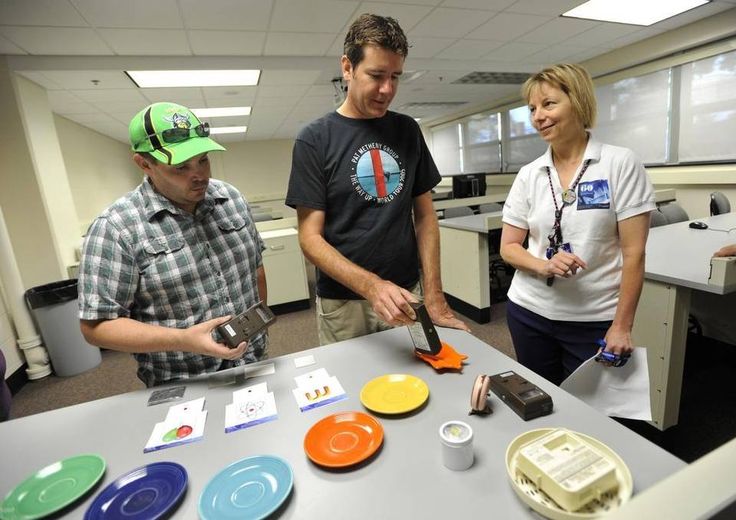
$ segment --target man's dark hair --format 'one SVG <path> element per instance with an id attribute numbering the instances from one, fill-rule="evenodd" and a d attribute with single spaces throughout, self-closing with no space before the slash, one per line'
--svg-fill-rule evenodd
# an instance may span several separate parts
<path id="1" fill-rule="evenodd" d="M 363 48 L 367 45 L 372 45 L 389 50 L 404 57 L 408 55 L 408 45 L 406 36 L 398 23 L 394 18 L 364 13 L 354 21 L 347 33 L 344 42 L 344 52 L 354 68 L 360 63 L 364 56 Z"/>
<path id="2" fill-rule="evenodd" d="M 147 152 L 135 152 L 138 154 L 148 161 L 152 163 L 153 164 L 161 162 L 159 161 L 151 154 Z"/>

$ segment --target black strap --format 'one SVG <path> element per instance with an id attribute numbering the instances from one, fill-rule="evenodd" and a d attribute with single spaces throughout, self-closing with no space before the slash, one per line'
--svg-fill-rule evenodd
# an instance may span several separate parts
<path id="1" fill-rule="evenodd" d="M 172 156 L 170 152 L 164 148 L 156 132 L 151 119 L 151 112 L 152 108 L 149 108 L 144 115 L 144 127 L 152 145 L 154 149 L 159 151 L 164 154 L 167 158 L 167 164 L 171 165 Z"/>

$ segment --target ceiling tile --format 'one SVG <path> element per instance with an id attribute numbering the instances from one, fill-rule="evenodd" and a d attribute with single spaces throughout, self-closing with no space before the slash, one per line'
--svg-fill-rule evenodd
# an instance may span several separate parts
<path id="1" fill-rule="evenodd" d="M 266 39 L 264 55 L 271 56 L 311 56 L 316 55 L 320 56 L 324 55 L 334 40 L 335 34 L 307 33 L 295 33 L 269 32 Z"/>
<path id="2" fill-rule="evenodd" d="M 217 107 L 240 106 L 253 106 L 255 98 L 254 95 L 248 94 L 243 94 L 232 96 L 218 96 L 209 94 L 207 89 L 203 89 L 205 90 L 204 94 L 206 107 Z"/>
<path id="3" fill-rule="evenodd" d="M 494 12 L 488 11 L 447 8 L 437 8 L 410 31 L 409 36 L 430 37 L 443 37 L 456 38 L 463 37 L 493 16 Z"/>
<path id="4" fill-rule="evenodd" d="M 412 58 L 431 58 L 433 57 L 456 41 L 458 39 L 448 38 L 436 38 L 414 37 L 409 36 L 408 38 L 410 47 L 406 63 L 407 68 L 411 62 Z"/>
<path id="5" fill-rule="evenodd" d="M 543 44 L 530 43 L 512 42 L 495 49 L 483 57 L 486 60 L 513 61 L 520 60 L 540 51 L 547 46 Z"/>
<path id="6" fill-rule="evenodd" d="M 1 0 L 0 5 L 0 19 L 3 25 L 33 25 L 75 27 L 84 27 L 88 25 L 71 4 L 65 1 L 53 0 Z"/>
<path id="7" fill-rule="evenodd" d="M 111 50 L 96 33 L 93 29 L 83 28 L 37 27 L 15 27 L 0 27 L 0 34 L 31 54 L 42 55 L 109 55 L 114 54 Z"/>
<path id="8" fill-rule="evenodd" d="M 440 4 L 442 0 L 401 0 L 403 1 L 400 3 L 416 5 L 421 5 L 436 6 Z M 390 1 L 392 0 L 388 0 L 386 1 Z"/>
<path id="9" fill-rule="evenodd" d="M 577 19 L 563 18 L 558 17 L 536 28 L 521 37 L 516 41 L 532 43 L 545 43 L 549 45 L 564 41 L 571 37 L 601 25 L 601 22 Z"/>
<path id="10" fill-rule="evenodd" d="M 195 29 L 224 30 L 240 30 L 263 31 L 267 30 L 274 0 L 217 0 L 215 6 L 212 1 L 192 0 L 179 0 L 186 28 Z"/>
<path id="11" fill-rule="evenodd" d="M 557 16 L 583 3 L 583 0 L 519 0 L 506 9 L 505 11 L 517 13 L 542 15 Z"/>
<path id="12" fill-rule="evenodd" d="M 73 90 L 72 93 L 80 99 L 98 106 L 104 106 L 106 103 L 113 102 L 137 103 L 141 109 L 148 104 L 146 99 L 142 94 L 139 89 L 111 89 L 107 90 Z M 109 109 L 109 111 L 114 111 L 114 109 Z"/>
<path id="13" fill-rule="evenodd" d="M 366 2 L 362 2 L 356 12 L 357 14 L 366 13 L 379 13 L 383 16 L 388 16 L 397 20 L 405 33 L 411 31 L 432 9 L 430 6 L 408 5 L 401 3 Z M 341 33 L 344 36 L 347 31 L 347 25 Z"/>
<path id="14" fill-rule="evenodd" d="M 162 102 L 166 101 L 180 104 L 190 108 L 206 108 L 206 104 L 204 100 L 204 96 L 201 88 L 149 88 L 139 90 L 149 103 Z"/>
<path id="15" fill-rule="evenodd" d="M 70 0 L 89 24 L 98 28 L 102 27 L 113 28 L 156 28 L 183 29 L 183 23 L 179 15 L 179 10 L 175 0 L 127 0 L 123 1 L 117 0 Z"/>
<path id="16" fill-rule="evenodd" d="M 503 44 L 503 42 L 496 42 L 488 40 L 472 40 L 464 39 L 458 41 L 435 56 L 439 59 L 448 59 L 471 60 L 477 59 Z"/>
<path id="17" fill-rule="evenodd" d="M 100 35 L 117 54 L 122 55 L 192 55 L 189 47 L 185 32 L 182 30 L 160 29 L 97 29 Z"/>
<path id="18" fill-rule="evenodd" d="M 0 37 L 0 55 L 23 55 L 28 53 L 25 50 L 14 44 L 4 37 Z"/>
<path id="19" fill-rule="evenodd" d="M 66 91 L 48 91 L 48 98 L 53 112 L 61 115 L 78 114 L 92 114 L 99 111 L 97 108 L 83 101 Z"/>
<path id="20" fill-rule="evenodd" d="M 224 56 L 230 55 L 253 56 L 257 56 L 262 55 L 265 40 L 267 32 L 190 30 L 188 34 L 190 45 L 195 55 Z"/>
<path id="21" fill-rule="evenodd" d="M 487 39 L 499 41 L 512 40 L 519 37 L 540 26 L 551 19 L 550 17 L 539 16 L 508 13 L 503 12 L 497 15 L 489 21 L 467 35 L 467 38 L 474 39 Z"/>
<path id="22" fill-rule="evenodd" d="M 283 104 L 276 106 L 268 106 L 268 110 L 262 109 L 265 108 L 263 103 L 259 102 L 253 109 L 250 118 L 250 123 L 253 125 L 259 125 L 268 124 L 269 122 L 278 121 L 278 125 L 285 118 L 287 117 L 294 107 L 292 104 L 287 106 Z"/>
<path id="23" fill-rule="evenodd" d="M 17 71 L 18 74 L 43 87 L 49 91 L 53 91 L 63 89 L 59 84 L 51 79 L 46 75 L 46 71 L 43 72 L 39 71 Z"/>
<path id="24" fill-rule="evenodd" d="M 594 47 L 614 47 L 613 41 L 624 36 L 629 35 L 640 30 L 641 27 L 623 24 L 602 23 L 592 29 L 586 31 L 565 40 L 564 43 L 572 45 L 588 45 Z"/>
<path id="25" fill-rule="evenodd" d="M 333 56 L 338 58 L 343 55 L 344 45 L 344 41 L 345 31 L 337 35 L 334 40 L 333 43 L 325 54 L 325 56 Z"/>
<path id="26" fill-rule="evenodd" d="M 284 84 L 299 85 L 313 85 L 321 75 L 322 70 L 263 70 L 259 82 L 259 86 L 278 85 Z"/>
<path id="27" fill-rule="evenodd" d="M 137 87 L 123 71 L 103 70 L 49 70 L 43 72 L 47 78 L 65 89 L 95 90 L 116 89 L 136 89 Z M 95 86 L 93 82 L 94 79 L 98 82 Z"/>
<path id="28" fill-rule="evenodd" d="M 76 122 L 83 125 L 90 125 L 96 123 L 109 123 L 113 120 L 116 124 L 120 124 L 120 121 L 115 120 L 105 113 L 101 113 L 98 111 L 94 113 L 82 114 L 67 114 L 63 116 L 66 118 Z"/>
<path id="29" fill-rule="evenodd" d="M 315 0 L 305 1 L 275 0 L 275 5 L 273 11 L 270 28 L 271 31 L 288 32 L 304 32 L 333 33 L 346 24 L 358 6 L 360 2 L 353 2 L 329 0 Z"/>
<path id="30" fill-rule="evenodd" d="M 308 85 L 290 85 L 287 84 L 283 85 L 269 85 L 258 87 L 257 100 L 259 101 L 266 98 L 297 97 L 301 98 L 308 89 Z"/>
<path id="31" fill-rule="evenodd" d="M 500 11 L 513 4 L 516 0 L 444 0 L 441 4 L 442 7 L 454 7 L 470 9 L 480 9 L 496 11 Z"/>
<path id="32" fill-rule="evenodd" d="M 530 59 L 542 63 L 551 63 L 571 61 L 570 58 L 584 52 L 589 48 L 581 46 L 573 46 L 561 44 L 562 45 L 557 45 L 549 46 L 541 51 L 528 57 Z"/>

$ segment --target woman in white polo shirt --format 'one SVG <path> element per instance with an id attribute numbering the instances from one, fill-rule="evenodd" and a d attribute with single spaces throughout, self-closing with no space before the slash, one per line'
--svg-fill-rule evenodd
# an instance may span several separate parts
<path id="1" fill-rule="evenodd" d="M 597 353 L 600 340 L 605 340 L 606 350 L 619 354 L 632 351 L 631 331 L 643 281 L 645 247 L 649 226 L 649 212 L 656 208 L 653 189 L 642 164 L 630 150 L 597 142 L 588 130 L 595 124 L 596 104 L 592 80 L 586 70 L 577 65 L 563 64 L 547 68 L 531 76 L 522 87 L 522 94 L 528 103 L 534 128 L 549 145 L 547 153 L 520 169 L 504 206 L 501 256 L 517 270 L 508 293 L 507 318 L 517 357 L 522 364 L 558 385 L 584 361 Z"/>

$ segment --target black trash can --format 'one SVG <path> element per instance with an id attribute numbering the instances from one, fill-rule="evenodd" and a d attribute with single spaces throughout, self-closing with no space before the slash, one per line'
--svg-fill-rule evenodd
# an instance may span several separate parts
<path id="1" fill-rule="evenodd" d="M 26 302 L 39 328 L 54 371 L 59 376 L 72 376 L 89 370 L 99 365 L 101 361 L 101 354 L 99 348 L 88 344 L 81 333 L 77 300 L 78 296 L 77 279 L 70 279 L 31 288 L 25 294 Z"/>

